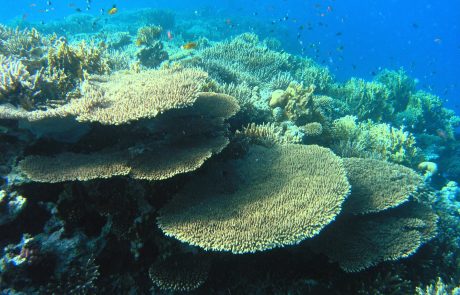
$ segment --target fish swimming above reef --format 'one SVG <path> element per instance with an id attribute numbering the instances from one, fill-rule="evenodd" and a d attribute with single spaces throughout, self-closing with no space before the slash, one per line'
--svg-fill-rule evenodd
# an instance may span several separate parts
<path id="1" fill-rule="evenodd" d="M 194 49 L 199 45 L 195 42 L 189 42 L 183 45 L 182 46 L 181 48 L 184 49 L 189 50 Z"/>
<path id="2" fill-rule="evenodd" d="M 108 14 L 111 15 L 113 15 L 117 13 L 118 11 L 117 7 L 115 6 L 117 5 L 113 5 L 111 9 L 108 10 Z"/>

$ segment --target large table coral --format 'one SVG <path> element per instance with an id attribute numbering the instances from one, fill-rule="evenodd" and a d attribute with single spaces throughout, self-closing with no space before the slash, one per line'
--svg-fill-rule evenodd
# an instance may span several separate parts
<path id="1" fill-rule="evenodd" d="M 245 253 L 265 250 L 298 243 L 319 233 L 321 229 L 331 222 L 340 211 L 342 203 L 348 195 L 349 186 L 341 160 L 328 149 L 313 145 L 309 146 L 291 145 L 267 147 L 253 146 L 245 158 L 211 167 L 202 175 L 194 179 L 168 204 L 161 210 L 157 225 L 169 236 L 173 236 L 184 242 L 199 246 L 207 250 L 228 251 L 235 253 Z"/>

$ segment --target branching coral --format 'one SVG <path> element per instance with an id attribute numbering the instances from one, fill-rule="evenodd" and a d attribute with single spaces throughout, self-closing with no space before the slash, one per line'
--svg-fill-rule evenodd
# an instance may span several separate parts
<path id="1" fill-rule="evenodd" d="M 251 123 L 245 127 L 241 131 L 237 131 L 236 134 L 237 137 L 246 138 L 252 142 L 258 144 L 266 146 L 270 146 L 276 144 L 281 144 L 286 142 L 286 140 L 283 136 L 283 132 L 282 128 L 273 123 L 259 124 Z"/>
<path id="2" fill-rule="evenodd" d="M 389 99 L 388 103 L 392 104 L 392 108 L 395 112 L 399 112 L 405 109 L 412 93 L 415 92 L 415 81 L 408 76 L 402 68 L 397 71 L 393 71 L 385 69 L 382 71 L 375 77 L 375 81 L 382 83 L 389 89 Z"/>
<path id="3" fill-rule="evenodd" d="M 389 102 L 390 92 L 384 84 L 376 82 L 367 82 L 361 79 L 352 78 L 341 87 L 336 89 L 336 93 L 332 95 L 332 96 L 342 100 L 348 105 L 352 114 L 358 117 L 359 120 L 363 120 L 370 119 L 378 122 L 392 114 L 393 114 L 394 110 Z"/>
<path id="4" fill-rule="evenodd" d="M 326 67 L 322 67 L 315 63 L 312 59 L 306 58 L 295 58 L 295 67 L 294 78 L 299 81 L 305 85 L 315 85 L 319 94 L 324 94 L 328 91 L 332 84 L 333 78 L 329 71 Z"/>
<path id="5" fill-rule="evenodd" d="M 346 157 L 354 157 L 373 158 L 391 161 L 397 163 L 413 164 L 420 160 L 419 151 L 416 145 L 415 138 L 412 134 L 406 131 L 402 128 L 396 128 L 384 123 L 376 124 L 371 121 L 357 123 L 355 116 L 345 116 L 333 122 L 331 130 L 331 136 L 334 142 L 332 149 L 340 155 Z"/>
<path id="6" fill-rule="evenodd" d="M 156 42 L 159 38 L 162 32 L 162 27 L 160 26 L 146 26 L 139 28 L 137 32 L 136 43 L 137 46 L 145 45 L 148 46 L 152 46 L 156 44 Z"/>
<path id="7" fill-rule="evenodd" d="M 460 125 L 460 117 L 456 116 L 454 111 L 447 109 L 442 106 L 442 102 L 440 98 L 430 93 L 421 90 L 410 95 L 407 106 L 405 110 L 397 114 L 396 119 L 397 122 L 406 126 L 417 133 L 427 133 L 437 135 L 445 139 L 452 139 L 453 137 L 455 127 Z"/>
<path id="8" fill-rule="evenodd" d="M 36 29 L 29 29 L 21 30 L 17 27 L 15 30 L 3 28 L 1 33 L 5 38 L 0 39 L 0 54 L 4 54 L 4 55 L 30 59 L 37 59 L 41 58 L 45 48 L 55 39 L 55 36 L 47 37 L 42 36 Z"/>
<path id="9" fill-rule="evenodd" d="M 341 204 L 348 194 L 349 187 L 341 161 L 329 150 L 318 146 L 288 145 L 278 146 L 269 147 L 253 146 L 245 158 L 209 167 L 204 176 L 199 176 L 192 181 L 162 209 L 158 218 L 158 225 L 167 235 L 208 250 L 242 253 L 261 251 L 297 243 L 318 233 L 325 226 L 332 221 L 339 212 Z"/>

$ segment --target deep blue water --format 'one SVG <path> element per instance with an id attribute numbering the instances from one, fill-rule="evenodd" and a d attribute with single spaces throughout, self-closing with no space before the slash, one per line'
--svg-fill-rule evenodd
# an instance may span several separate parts
<path id="1" fill-rule="evenodd" d="M 460 1 L 393 0 L 310 1 L 289 0 L 279 1 L 245 0 L 198 1 L 132 0 L 92 0 L 89 13 L 99 14 L 102 7 L 106 11 L 115 4 L 120 11 L 146 7 L 198 12 L 204 9 L 214 12 L 225 20 L 230 18 L 233 24 L 238 24 L 239 18 L 251 17 L 260 22 L 265 22 L 273 26 L 273 35 L 282 39 L 284 48 L 289 51 L 304 54 L 329 67 L 340 81 L 355 76 L 369 79 L 382 68 L 396 69 L 402 67 L 414 78 L 418 79 L 420 88 L 426 89 L 440 96 L 445 102 L 447 107 L 455 109 L 460 114 L 460 100 L 459 96 L 460 84 Z M 0 13 L 0 23 L 23 18 L 32 21 L 47 21 L 60 18 L 73 13 L 78 8 L 86 12 L 86 0 L 51 0 L 51 5 L 47 5 L 47 0 L 9 1 L 4 0 Z M 278 34 L 283 27 L 283 36 Z M 196 17 L 204 17 L 198 13 Z"/>

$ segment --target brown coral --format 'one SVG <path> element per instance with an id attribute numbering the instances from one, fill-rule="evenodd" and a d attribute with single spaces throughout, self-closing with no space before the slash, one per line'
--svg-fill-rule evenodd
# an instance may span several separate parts
<path id="1" fill-rule="evenodd" d="M 205 174 L 194 179 L 168 204 L 162 209 L 158 218 L 158 224 L 165 234 L 191 244 L 199 246 L 207 250 L 228 251 L 235 253 L 245 253 L 265 250 L 297 243 L 319 233 L 323 227 L 332 221 L 339 212 L 342 204 L 348 194 L 349 188 L 341 160 L 328 149 L 317 146 L 288 145 L 276 146 L 269 148 L 253 145 L 245 158 L 210 167 Z"/>
<path id="2" fill-rule="evenodd" d="M 173 109 L 188 107 L 194 104 L 203 85 L 207 77 L 207 73 L 194 69 L 186 69 L 182 70 L 156 70 L 125 74 L 121 73 L 109 76 L 105 81 L 89 83 L 85 84 L 83 88 L 83 98 L 77 101 L 73 108 L 77 115 L 77 120 L 81 121 L 98 122 L 104 124 L 117 125 L 145 118 L 152 118 L 168 110 Z"/>
<path id="3" fill-rule="evenodd" d="M 355 158 L 344 158 L 344 165 L 347 172 L 348 179 L 352 187 L 352 191 L 350 196 L 344 204 L 344 212 L 354 214 L 364 214 L 381 211 L 398 206 L 406 201 L 417 192 L 417 189 L 423 185 L 423 178 L 411 169 L 404 166 L 379 160 Z"/>
<path id="4" fill-rule="evenodd" d="M 202 285 L 207 280 L 210 266 L 209 260 L 199 255 L 194 255 L 190 254 L 175 254 L 167 258 L 159 260 L 149 268 L 149 275 L 154 285 L 162 290 L 169 291 L 191 291 L 196 289 Z"/>
<path id="5" fill-rule="evenodd" d="M 339 263 L 340 267 L 347 272 L 355 272 L 363 270 L 383 261 L 391 261 L 407 257 L 415 253 L 420 246 L 435 236 L 437 217 L 427 206 L 414 202 L 410 202 L 402 206 L 375 214 L 356 216 L 344 216 L 332 224 L 313 241 L 314 249 L 325 254 L 332 260 Z"/>
<path id="6" fill-rule="evenodd" d="M 157 145 L 134 147 L 121 151 L 103 151 L 86 154 L 64 153 L 53 157 L 41 156 L 29 156 L 19 163 L 20 170 L 31 180 L 38 182 L 54 183 L 68 181 L 85 181 L 93 179 L 109 178 L 114 176 L 127 175 L 137 179 L 158 180 L 169 178 L 181 173 L 192 171 L 198 168 L 212 155 L 218 153 L 229 143 L 225 137 L 203 138 L 174 145 Z"/>

